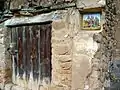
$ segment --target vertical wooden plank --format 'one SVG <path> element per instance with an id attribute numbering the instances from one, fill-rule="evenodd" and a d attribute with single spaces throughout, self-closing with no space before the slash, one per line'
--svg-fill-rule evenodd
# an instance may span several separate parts
<path id="1" fill-rule="evenodd" d="M 41 28 L 40 35 L 41 40 L 40 43 L 40 47 L 41 45 L 40 50 L 40 52 L 41 56 L 40 54 L 41 58 L 40 56 L 41 60 L 40 63 L 41 61 L 41 78 L 42 80 L 45 75 L 44 68 L 45 68 L 44 65 L 44 60 L 45 54 L 44 56 L 45 49 L 44 45 L 45 47 L 45 41 L 44 43 L 45 38 L 45 34 L 44 25 L 41 25 L 40 30 Z"/>
<path id="2" fill-rule="evenodd" d="M 22 71 L 23 67 L 23 32 L 22 34 L 23 30 L 22 31 L 23 28 L 22 27 L 18 27 L 18 64 L 17 62 L 19 69 L 19 74 L 21 78 L 23 74 L 23 69 Z"/>
<path id="3" fill-rule="evenodd" d="M 49 38 L 48 36 L 49 40 L 49 52 L 48 50 L 49 53 L 48 58 L 49 56 L 50 64 L 50 71 L 49 69 L 50 80 L 51 82 L 52 72 L 52 63 L 51 59 L 52 61 L 51 55 L 52 57 L 52 50 L 51 43 L 51 39 L 52 35 L 51 37 L 52 33 L 51 30 L 52 32 L 52 24 L 50 22 L 49 27 Z"/>
<path id="4" fill-rule="evenodd" d="M 35 41 L 36 39 L 35 43 L 36 51 L 35 50 L 36 54 L 36 56 L 35 63 L 36 61 L 35 68 L 35 74 L 34 78 L 37 80 L 38 80 L 39 72 L 39 63 L 38 58 L 39 60 L 38 55 L 38 41 L 39 35 L 38 37 L 39 29 L 38 25 L 35 25 L 34 28 L 35 32 L 34 30 L 35 34 Z"/>
<path id="5" fill-rule="evenodd" d="M 30 54 L 29 52 L 30 56 L 30 61 L 29 59 L 30 66 L 30 70 L 29 77 L 28 80 L 29 78 L 28 85 L 30 88 L 31 90 L 33 87 L 33 69 L 32 56 L 32 35 L 33 37 L 32 32 L 32 26 L 29 26 L 29 32 L 30 36 L 29 41 L 30 45 L 29 43 L 29 50 Z"/>
<path id="6" fill-rule="evenodd" d="M 40 49 L 41 45 L 40 44 L 41 40 L 40 35 L 40 24 L 38 27 L 38 62 L 39 66 L 38 64 L 39 71 L 39 75 L 38 82 L 39 86 L 41 83 L 41 62 L 40 64 L 41 60 L 40 56 L 41 58 L 40 51 L 41 53 Z"/>
<path id="7" fill-rule="evenodd" d="M 38 30 L 37 25 L 34 25 L 32 28 L 32 34 L 33 32 L 32 36 L 33 34 L 32 39 L 32 56 L 33 70 L 34 73 L 33 74 L 34 79 L 37 79 L 38 77 L 38 67 L 37 69 L 38 65 L 37 58 L 37 52 L 38 54 L 37 49 L 37 40 L 38 42 L 37 33 L 37 28 Z"/>
<path id="8" fill-rule="evenodd" d="M 47 54 L 47 57 L 46 55 L 47 61 L 47 65 L 46 63 L 47 71 L 47 75 L 45 76 L 50 77 L 51 80 L 51 24 L 49 24 L 47 25 L 46 36 L 46 40 L 47 46 L 46 44 L 47 52 L 46 50 Z"/>
<path id="9" fill-rule="evenodd" d="M 22 79 L 26 80 L 26 33 L 25 26 L 22 26 L 22 40 L 23 50 L 22 55 L 23 53 L 22 63 L 23 61 L 22 66 Z"/>
<path id="10" fill-rule="evenodd" d="M 29 47 L 30 51 L 30 73 L 31 71 L 33 76 L 33 68 L 32 59 L 32 55 L 31 57 L 32 53 L 32 26 L 29 27 L 30 37 L 30 49 Z"/>
<path id="11" fill-rule="evenodd" d="M 50 79 L 51 75 L 51 66 L 50 68 L 51 64 L 51 60 L 50 62 L 51 58 L 51 36 L 50 38 L 51 33 L 51 29 L 49 24 L 45 25 L 41 25 L 41 35 L 40 33 L 41 37 L 40 35 L 41 40 L 40 44 L 41 43 L 40 51 L 41 49 L 41 56 L 40 54 L 41 58 L 41 71 L 42 79 L 45 80 L 46 84 L 47 83 L 51 80 L 47 80 Z"/>
<path id="12" fill-rule="evenodd" d="M 51 36 L 50 38 L 51 33 L 50 24 L 46 24 L 48 25 L 45 25 L 45 38 L 46 36 L 45 41 L 45 54 L 44 52 L 45 56 L 44 63 L 45 67 L 44 65 L 45 69 L 44 72 L 45 70 L 45 77 L 47 78 L 46 82 L 48 83 L 50 80 L 51 75 L 50 77 L 51 73 L 51 66 L 50 68 L 51 64 Z"/>
<path id="13" fill-rule="evenodd" d="M 22 65 L 23 69 L 22 67 L 23 71 L 22 78 L 24 80 L 26 80 L 26 33 L 25 26 L 22 26 L 22 38 L 23 38 L 22 42 L 23 48 L 23 53 L 22 51 L 23 57 L 22 59 L 23 63 Z"/>
<path id="14" fill-rule="evenodd" d="M 15 84 L 16 77 L 15 66 L 15 57 L 16 56 L 12 55 L 12 79 Z M 13 35 L 14 31 L 14 28 L 12 28 L 11 35 L 11 41 L 10 48 L 14 47 L 13 46 L 14 38 L 14 33 Z M 12 54 L 12 53 L 11 52 L 11 54 Z"/>
<path id="15" fill-rule="evenodd" d="M 48 72 L 49 68 L 47 68 L 47 64 L 49 60 L 48 56 L 47 58 L 49 52 L 47 52 L 48 50 L 48 45 L 47 38 L 48 34 L 47 36 L 48 29 L 47 31 L 48 27 L 48 25 L 45 25 L 43 26 L 44 28 L 45 33 L 44 31 L 45 38 L 44 41 L 45 45 L 44 43 L 44 51 L 45 49 L 44 54 L 44 62 L 43 60 L 44 64 L 44 70 L 45 76 L 43 77 L 47 77 Z"/>
<path id="16" fill-rule="evenodd" d="M 30 69 L 31 71 L 30 67 L 31 69 L 30 64 L 30 47 L 31 49 L 30 44 L 31 44 L 30 41 L 30 26 L 26 26 L 25 28 L 26 38 L 26 55 L 25 53 L 26 57 L 26 77 L 28 81 L 30 74 Z"/>
<path id="17" fill-rule="evenodd" d="M 17 39 L 16 36 L 17 38 L 16 33 L 16 29 L 18 28 L 14 28 L 13 30 L 12 28 L 12 44 L 11 42 L 12 46 L 12 55 L 13 53 L 15 60 L 14 58 L 15 66 L 16 67 L 17 67 L 17 63 L 15 51 L 16 49 L 16 43 Z M 15 73 L 17 71 L 15 67 Z"/>
<path id="18" fill-rule="evenodd" d="M 32 25 L 31 32 L 31 61 L 32 71 L 34 75 L 34 57 L 35 59 L 34 52 L 34 36 L 33 32 L 34 34 L 33 27 Z"/>
<path id="19" fill-rule="evenodd" d="M 15 47 L 14 52 L 17 52 L 15 54 L 16 58 L 15 61 L 16 65 L 15 70 L 16 68 L 15 72 L 16 70 L 16 77 L 19 73 L 19 67 L 17 66 L 18 62 L 18 28 L 16 26 L 15 31 L 14 35 L 16 36 L 14 36 L 16 40 L 15 41 Z"/>

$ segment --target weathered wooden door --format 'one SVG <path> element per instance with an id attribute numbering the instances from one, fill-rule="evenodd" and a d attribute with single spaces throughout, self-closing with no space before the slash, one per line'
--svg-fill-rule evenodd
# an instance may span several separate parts
<path id="1" fill-rule="evenodd" d="M 13 27 L 11 29 L 11 45 L 9 46 L 13 47 L 12 50 L 12 60 L 13 76 L 12 74 L 13 83 L 18 84 L 20 84 L 22 86 L 27 85 L 32 83 L 32 86 L 34 81 L 35 83 L 33 84 L 41 85 L 43 81 L 47 83 L 49 83 L 51 78 L 51 24 L 49 23 L 50 24 L 40 25 L 23 26 Z"/>

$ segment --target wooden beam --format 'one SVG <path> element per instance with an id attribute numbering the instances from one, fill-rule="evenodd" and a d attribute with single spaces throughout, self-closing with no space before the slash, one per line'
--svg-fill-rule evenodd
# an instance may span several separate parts
<path id="1" fill-rule="evenodd" d="M 1 20 L 0 19 L 0 24 L 9 19 L 10 18 L 5 18 Z"/>
<path id="2" fill-rule="evenodd" d="M 30 23 L 25 23 L 13 25 L 7 25 L 7 27 L 14 27 L 25 26 L 38 25 L 42 25 L 52 23 L 52 21 L 45 21 L 47 22 L 42 22 Z"/>

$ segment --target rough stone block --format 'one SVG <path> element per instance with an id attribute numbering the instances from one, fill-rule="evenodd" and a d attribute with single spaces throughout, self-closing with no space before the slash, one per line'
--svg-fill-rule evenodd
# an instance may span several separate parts
<path id="1" fill-rule="evenodd" d="M 5 85 L 5 90 L 11 90 L 11 88 L 15 85 L 11 83 L 9 83 Z"/>
<path id="2" fill-rule="evenodd" d="M 53 54 L 60 55 L 70 55 L 71 54 L 71 50 L 69 46 L 65 45 L 57 45 L 59 46 L 55 46 L 53 49 Z"/>
<path id="3" fill-rule="evenodd" d="M 71 62 L 72 60 L 71 56 L 70 55 L 67 55 L 63 56 L 59 56 L 59 60 L 58 58 L 59 62 L 63 63 L 67 62 Z"/>
<path id="4" fill-rule="evenodd" d="M 59 31 L 53 31 L 52 34 L 52 42 L 54 45 L 54 42 L 65 43 L 68 44 L 66 43 L 71 43 L 71 39 L 72 35 L 71 37 L 70 32 L 68 29 L 62 29 Z M 59 42 L 59 41 L 60 41 L 61 42 Z M 56 43 L 56 44 L 57 44 L 58 43 Z"/>
<path id="5" fill-rule="evenodd" d="M 60 30 L 64 28 L 65 28 L 65 22 L 61 20 L 57 20 L 59 21 L 54 21 L 52 24 L 53 31 L 54 30 Z"/>
<path id="6" fill-rule="evenodd" d="M 64 63 L 60 63 L 60 67 L 64 70 L 70 70 L 70 69 L 72 66 L 71 62 L 68 62 Z"/>
<path id="7" fill-rule="evenodd" d="M 59 63 L 71 62 L 72 60 L 72 59 L 71 55 L 52 55 L 53 64 L 56 64 L 53 62 L 56 62 L 56 60 L 60 62 Z"/>

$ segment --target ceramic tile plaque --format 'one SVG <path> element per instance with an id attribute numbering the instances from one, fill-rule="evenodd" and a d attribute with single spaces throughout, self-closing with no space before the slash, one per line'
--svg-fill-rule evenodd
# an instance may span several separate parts
<path id="1" fill-rule="evenodd" d="M 86 13 L 88 14 L 83 14 L 82 23 L 82 29 L 87 30 L 100 30 L 101 28 L 101 14 L 99 13 Z"/>

